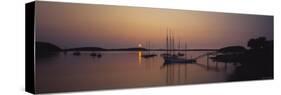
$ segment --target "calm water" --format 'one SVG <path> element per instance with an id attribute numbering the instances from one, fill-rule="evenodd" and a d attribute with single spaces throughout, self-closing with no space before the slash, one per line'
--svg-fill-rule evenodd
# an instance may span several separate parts
<path id="1" fill-rule="evenodd" d="M 103 57 L 99 58 L 90 56 L 90 52 L 84 52 L 79 56 L 74 56 L 70 51 L 66 54 L 62 53 L 56 56 L 49 58 L 43 58 L 37 59 L 36 66 L 36 90 L 39 92 L 52 92 L 65 91 L 88 90 L 103 89 L 124 88 L 133 87 L 156 86 L 182 84 L 204 83 L 217 82 L 221 82 L 226 81 L 229 75 L 233 73 L 235 68 L 232 64 L 225 65 L 225 63 L 216 63 L 209 59 L 209 63 L 207 66 L 207 58 L 205 57 L 198 59 L 196 64 L 164 64 L 163 59 L 159 54 L 163 52 L 152 52 L 159 55 L 155 57 L 146 59 L 139 56 L 148 52 L 139 52 L 135 51 L 127 52 L 115 51 L 117 52 L 101 52 Z M 207 52 L 208 51 L 187 51 L 187 57 L 194 57 L 198 56 Z"/>

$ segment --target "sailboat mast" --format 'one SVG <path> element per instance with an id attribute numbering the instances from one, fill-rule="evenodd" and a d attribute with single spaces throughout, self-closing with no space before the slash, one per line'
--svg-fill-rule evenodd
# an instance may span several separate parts
<path id="1" fill-rule="evenodd" d="M 178 49 L 180 49 L 180 41 L 179 39 L 178 45 Z"/>
<path id="2" fill-rule="evenodd" d="M 168 55 L 168 50 L 169 46 L 168 37 L 169 33 L 168 35 L 168 27 L 166 30 L 166 52 Z"/>
<path id="3" fill-rule="evenodd" d="M 177 47 L 178 51 L 178 55 L 179 54 L 181 53 L 180 48 L 180 39 L 178 42 L 178 49 Z"/>
<path id="4" fill-rule="evenodd" d="M 172 51 L 174 55 L 175 45 L 175 35 L 173 31 L 172 32 Z"/>
<path id="5" fill-rule="evenodd" d="M 173 34 L 169 28 L 170 34 L 170 44 L 169 42 L 170 46 L 170 53 L 173 54 L 173 39 L 172 41 L 173 37 Z"/>
<path id="6" fill-rule="evenodd" d="M 168 29 L 169 33 L 169 53 L 171 53 L 171 44 L 172 46 L 171 39 L 171 33 L 170 29 Z"/>
<path id="7" fill-rule="evenodd" d="M 184 47 L 185 51 L 185 58 L 187 58 L 187 53 L 186 55 L 187 49 L 187 43 L 185 41 L 185 49 Z"/>
<path id="8" fill-rule="evenodd" d="M 150 54 L 150 47 L 151 49 L 150 45 L 150 41 L 148 41 L 148 46 L 149 50 L 148 54 Z"/>

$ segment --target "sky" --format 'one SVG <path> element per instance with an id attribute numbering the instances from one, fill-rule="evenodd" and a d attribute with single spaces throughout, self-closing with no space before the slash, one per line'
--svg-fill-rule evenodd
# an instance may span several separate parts
<path id="1" fill-rule="evenodd" d="M 140 43 L 144 47 L 148 47 L 146 43 L 150 41 L 150 48 L 165 48 L 167 28 L 174 32 L 176 44 L 180 41 L 182 45 L 186 43 L 188 48 L 197 49 L 208 49 L 206 48 L 215 49 L 228 46 L 239 45 L 246 47 L 249 39 L 263 36 L 270 40 L 273 40 L 273 16 L 252 15 L 210 12 L 183 10 L 151 8 L 131 7 L 121 6 L 98 5 L 86 4 L 64 3 L 48 2 L 44 2 L 36 2 L 35 19 L 35 23 L 36 41 L 46 42 L 51 43 L 62 48 L 89 47 L 116 48 L 138 47 Z"/>

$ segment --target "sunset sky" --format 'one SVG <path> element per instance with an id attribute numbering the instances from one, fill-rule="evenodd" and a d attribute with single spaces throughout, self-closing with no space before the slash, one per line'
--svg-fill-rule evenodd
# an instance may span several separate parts
<path id="1" fill-rule="evenodd" d="M 35 24 L 36 34 L 36 40 L 39 41 L 48 42 L 56 45 L 62 48 L 85 47 L 93 46 L 107 48 L 116 48 L 137 47 L 140 43 L 144 48 L 147 41 L 151 41 L 151 48 L 165 48 L 166 29 L 168 28 L 175 32 L 176 42 L 177 44 L 180 39 L 181 43 L 186 42 L 189 48 L 221 48 L 226 46 L 237 45 L 246 46 L 249 39 L 264 36 L 268 39 L 273 40 L 273 17 L 271 16 L 248 15 L 210 12 L 204 12 L 184 10 L 159 9 L 155 8 L 147 8 L 114 6 L 98 5 L 82 4 L 66 3 L 44 2 L 36 2 L 36 20 Z"/>

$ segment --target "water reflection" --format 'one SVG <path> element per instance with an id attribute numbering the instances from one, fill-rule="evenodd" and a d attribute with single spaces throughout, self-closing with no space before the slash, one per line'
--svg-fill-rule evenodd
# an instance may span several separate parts
<path id="1" fill-rule="evenodd" d="M 138 64 L 142 64 L 142 51 L 138 51 Z"/>
<path id="2" fill-rule="evenodd" d="M 191 83 L 189 84 L 198 83 L 202 83 L 213 81 L 221 81 L 225 79 L 228 75 L 232 73 L 233 69 L 228 71 L 227 73 L 227 68 L 224 68 L 224 66 L 226 65 L 218 67 L 220 66 L 217 63 L 216 66 L 217 67 L 209 66 L 199 63 L 195 63 L 197 64 L 169 64 L 165 65 L 160 69 L 165 69 L 166 83 L 168 85 L 180 84 Z M 204 72 L 209 72 L 207 73 L 202 73 Z M 200 68 L 202 69 L 199 69 Z M 225 78 L 222 78 L 223 77 Z M 207 79 L 204 79 L 205 78 Z"/>
<path id="3" fill-rule="evenodd" d="M 197 83 L 216 82 L 220 82 L 225 81 L 234 68 L 231 64 L 227 66 L 228 72 L 224 72 L 220 71 L 224 68 L 224 63 L 216 63 L 209 59 L 208 66 L 205 58 L 199 59 L 196 64 L 164 64 L 164 61 L 162 57 L 158 56 L 152 58 L 148 58 L 142 59 L 143 51 L 131 52 L 120 52 L 101 52 L 103 56 L 99 58 L 88 55 L 92 52 L 81 52 L 81 56 L 75 56 L 70 53 L 66 54 L 62 53 L 52 59 L 47 61 L 43 60 L 36 60 L 36 73 L 37 83 L 36 87 L 42 92 L 63 91 L 71 91 L 79 89 L 100 89 L 121 88 L 134 87 L 155 86 L 181 84 L 192 84 Z M 201 51 L 190 51 L 188 56 L 197 56 L 206 53 Z M 156 52 L 158 55 L 164 52 Z M 218 69 L 219 71 L 214 70 Z"/>

